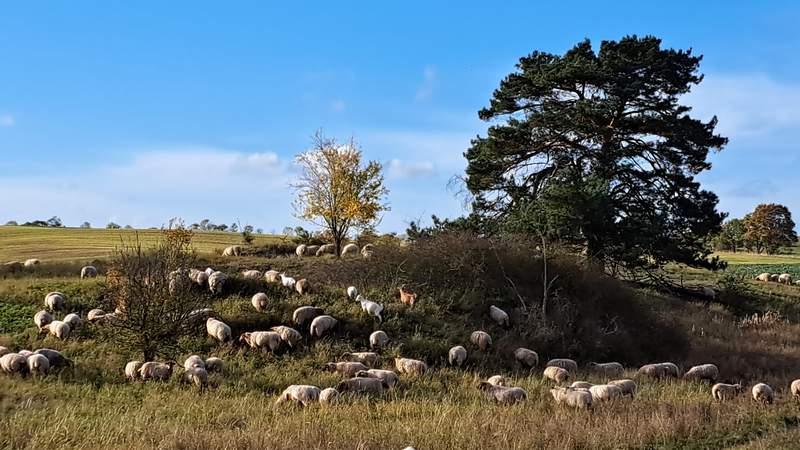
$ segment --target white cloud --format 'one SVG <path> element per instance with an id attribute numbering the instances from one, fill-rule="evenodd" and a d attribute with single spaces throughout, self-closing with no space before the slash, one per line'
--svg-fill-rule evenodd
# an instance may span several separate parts
<path id="1" fill-rule="evenodd" d="M 436 82 L 437 74 L 436 68 L 433 66 L 428 66 L 423 69 L 423 81 L 416 91 L 415 98 L 418 101 L 423 101 L 428 100 L 432 96 Z"/>
<path id="2" fill-rule="evenodd" d="M 330 105 L 330 109 L 334 112 L 339 113 L 345 111 L 346 107 L 346 103 L 342 100 L 333 100 Z"/>
<path id="3" fill-rule="evenodd" d="M 683 101 L 694 108 L 694 115 L 705 120 L 715 115 L 719 118 L 719 130 L 721 134 L 731 137 L 760 136 L 784 129 L 797 128 L 800 124 L 800 84 L 795 84 L 779 82 L 763 74 L 707 74 L 702 82 Z"/>
<path id="4" fill-rule="evenodd" d="M 388 178 L 397 180 L 421 178 L 431 176 L 434 172 L 434 164 L 429 161 L 406 162 L 398 159 L 391 159 L 385 166 L 386 173 Z"/>
<path id="5" fill-rule="evenodd" d="M 1 115 L 0 116 L 0 127 L 12 127 L 16 125 L 16 121 L 14 117 L 12 115 L 8 114 L 3 114 Z"/>

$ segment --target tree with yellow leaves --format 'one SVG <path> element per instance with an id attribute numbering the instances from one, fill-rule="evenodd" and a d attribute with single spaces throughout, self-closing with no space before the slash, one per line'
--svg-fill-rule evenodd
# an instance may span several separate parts
<path id="1" fill-rule="evenodd" d="M 374 226 L 380 219 L 382 212 L 390 210 L 383 201 L 388 192 L 383 183 L 382 165 L 375 161 L 370 161 L 362 166 L 362 154 L 353 138 L 346 144 L 338 144 L 334 139 L 325 137 L 320 130 L 313 137 L 313 145 L 311 149 L 296 156 L 296 163 L 300 166 L 301 174 L 291 186 L 295 190 L 296 198 L 293 205 L 297 217 L 325 228 L 333 238 L 337 256 L 341 255 L 342 244 L 351 231 L 367 229 Z"/>

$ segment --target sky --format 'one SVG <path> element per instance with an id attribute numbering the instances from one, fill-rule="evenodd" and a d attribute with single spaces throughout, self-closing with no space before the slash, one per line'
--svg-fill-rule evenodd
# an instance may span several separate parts
<path id="1" fill-rule="evenodd" d="M 353 2 L 171 2 L 52 1 L 4 3 L 0 16 L 0 223 L 60 217 L 68 227 L 88 222 L 101 227 L 110 221 L 140 227 L 160 226 L 176 215 L 191 223 L 207 218 L 216 223 L 248 223 L 269 232 L 304 223 L 292 215 L 292 193 L 288 185 L 298 171 L 292 157 L 308 148 L 316 129 L 343 141 L 354 136 L 368 159 L 384 163 L 391 210 L 384 215 L 378 230 L 403 232 L 412 219 L 429 225 L 431 214 L 451 218 L 465 213 L 463 199 L 448 181 L 466 168 L 463 154 L 473 137 L 485 134 L 488 124 L 477 119 L 477 110 L 487 105 L 494 89 L 520 58 L 536 50 L 561 54 L 586 37 L 595 44 L 631 34 L 659 36 L 667 47 L 690 49 L 705 56 L 700 68 L 706 79 L 683 99 L 697 118 L 719 117 L 719 132 L 731 139 L 727 147 L 711 156 L 713 169 L 699 177 L 704 187 L 720 195 L 720 209 L 738 218 L 764 202 L 781 202 L 800 215 L 800 156 L 796 136 L 800 123 L 800 2 L 738 1 L 608 2 Z"/>

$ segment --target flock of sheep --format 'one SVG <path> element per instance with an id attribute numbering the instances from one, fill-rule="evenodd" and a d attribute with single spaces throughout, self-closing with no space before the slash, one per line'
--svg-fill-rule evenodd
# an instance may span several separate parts
<path id="1" fill-rule="evenodd" d="M 790 285 L 794 284 L 795 285 L 800 286 L 800 280 L 793 281 L 791 274 L 787 273 L 777 274 L 773 274 L 766 272 L 758 274 L 755 278 L 757 281 L 766 282 L 774 282 L 782 284 Z"/>

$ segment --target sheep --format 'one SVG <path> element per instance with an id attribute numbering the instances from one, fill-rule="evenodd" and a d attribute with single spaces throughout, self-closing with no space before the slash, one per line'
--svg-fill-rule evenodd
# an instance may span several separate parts
<path id="1" fill-rule="evenodd" d="M 778 280 L 779 283 L 785 284 L 789 285 L 792 284 L 792 276 L 787 273 L 783 273 L 779 275 Z"/>
<path id="2" fill-rule="evenodd" d="M 336 388 L 340 393 L 349 392 L 361 394 L 380 394 L 389 387 L 386 382 L 377 378 L 361 378 L 357 377 L 343 380 L 337 384 Z"/>
<path id="3" fill-rule="evenodd" d="M 27 372 L 28 368 L 27 363 L 27 359 L 23 356 L 16 353 L 8 353 L 0 357 L 0 368 L 3 372 L 8 373 L 23 373 Z"/>
<path id="4" fill-rule="evenodd" d="M 543 372 L 543 377 L 550 380 L 554 381 L 559 384 L 564 382 L 568 380 L 569 376 L 569 372 L 565 369 L 561 367 L 555 366 L 547 366 Z"/>
<path id="5" fill-rule="evenodd" d="M 570 388 L 575 389 L 585 389 L 587 390 L 591 388 L 594 384 L 584 381 L 576 381 L 572 383 L 571 382 Z"/>
<path id="6" fill-rule="evenodd" d="M 462 366 L 464 362 L 467 358 L 467 350 L 462 346 L 458 345 L 451 348 L 448 353 L 448 363 L 452 366 Z"/>
<path id="7" fill-rule="evenodd" d="M 352 300 L 353 300 L 358 296 L 358 292 L 355 286 L 349 286 L 346 290 L 347 296 Z"/>
<path id="8" fill-rule="evenodd" d="M 306 244 L 301 244 L 296 247 L 295 254 L 299 257 L 300 257 L 304 256 L 307 246 Z"/>
<path id="9" fill-rule="evenodd" d="M 196 355 L 190 355 L 184 362 L 183 366 L 186 371 L 193 368 L 205 368 L 205 363 L 203 359 Z"/>
<path id="10" fill-rule="evenodd" d="M 281 342 L 281 338 L 278 333 L 271 331 L 257 331 L 244 333 L 240 337 L 240 342 L 244 342 L 252 348 L 265 350 L 268 349 L 273 352 L 277 351 L 280 347 Z"/>
<path id="11" fill-rule="evenodd" d="M 507 381 L 505 377 L 501 375 L 495 375 L 490 377 L 485 381 L 488 383 L 495 386 L 505 386 L 507 385 Z"/>
<path id="12" fill-rule="evenodd" d="M 34 315 L 33 320 L 38 329 L 41 330 L 43 326 L 47 325 L 53 321 L 53 317 L 48 311 L 44 310 L 40 310 Z"/>
<path id="13" fill-rule="evenodd" d="M 384 381 L 388 388 L 392 388 L 396 386 L 399 382 L 399 377 L 396 372 L 390 370 L 374 369 L 370 369 L 365 371 L 358 371 L 355 375 L 356 377 L 367 378 L 376 378 Z"/>
<path id="14" fill-rule="evenodd" d="M 660 364 L 664 367 L 666 375 L 673 378 L 680 378 L 681 374 L 680 370 L 676 364 L 669 362 L 665 362 Z"/>
<path id="15" fill-rule="evenodd" d="M 311 336 L 321 337 L 328 331 L 334 328 L 338 323 L 336 319 L 328 315 L 321 315 L 314 318 L 311 324 L 310 331 Z"/>
<path id="16" fill-rule="evenodd" d="M 642 376 L 648 376 L 654 378 L 666 378 L 668 377 L 679 378 L 679 370 L 675 364 L 671 363 L 656 363 L 654 364 L 648 364 L 643 366 L 637 371 L 637 375 Z"/>
<path id="17" fill-rule="evenodd" d="M 473 331 L 470 336 L 470 342 L 474 345 L 478 347 L 481 351 L 485 351 L 492 345 L 492 341 L 491 336 L 487 333 L 483 331 Z"/>
<path id="18" fill-rule="evenodd" d="M 295 324 L 301 326 L 317 317 L 324 314 L 324 310 L 321 308 L 310 306 L 303 306 L 294 310 L 293 315 L 293 320 Z"/>
<path id="19" fill-rule="evenodd" d="M 320 391 L 318 400 L 321 405 L 331 405 L 336 403 L 339 396 L 339 392 L 334 388 L 326 388 Z"/>
<path id="20" fill-rule="evenodd" d="M 37 349 L 34 353 L 37 354 L 42 355 L 48 359 L 50 367 L 61 367 L 68 366 L 72 365 L 72 361 L 65 357 L 58 351 L 52 349 L 46 348 Z"/>
<path id="21" fill-rule="evenodd" d="M 412 307 L 416 304 L 418 293 L 407 291 L 404 286 L 400 286 L 399 291 L 401 303 Z"/>
<path id="22" fill-rule="evenodd" d="M 337 362 L 335 363 L 328 363 L 324 365 L 324 369 L 330 372 L 335 372 L 343 375 L 349 377 L 353 377 L 360 371 L 367 371 L 369 367 L 359 362 Z"/>
<path id="23" fill-rule="evenodd" d="M 244 279 L 255 280 L 259 280 L 262 278 L 262 274 L 259 270 L 246 270 L 242 272 L 242 276 Z"/>
<path id="24" fill-rule="evenodd" d="M 192 281 L 189 274 L 189 271 L 185 269 L 172 270 L 168 275 L 168 291 L 170 295 L 175 296 L 182 292 L 188 290 L 191 285 Z"/>
<path id="25" fill-rule="evenodd" d="M 363 311 L 367 312 L 371 316 L 375 317 L 381 322 L 383 321 L 381 314 L 384 308 L 383 306 L 375 302 L 366 299 L 359 295 L 357 298 L 357 300 L 360 304 Z"/>
<path id="26" fill-rule="evenodd" d="M 214 294 L 218 294 L 222 293 L 224 285 L 227 280 L 227 276 L 223 272 L 219 271 L 215 271 L 209 276 L 208 280 L 209 290 Z"/>
<path id="27" fill-rule="evenodd" d="M 32 259 L 27 259 L 23 264 L 26 269 L 34 269 L 40 264 L 40 260 L 35 258 L 30 258 Z"/>
<path id="28" fill-rule="evenodd" d="M 3 271 L 7 273 L 15 273 L 20 272 L 24 269 L 24 264 L 18 261 L 10 261 L 3 264 Z"/>
<path id="29" fill-rule="evenodd" d="M 17 353 L 27 359 L 27 358 L 34 353 L 29 350 L 28 350 L 22 349 L 24 350 L 19 350 Z"/>
<path id="30" fill-rule="evenodd" d="M 264 277 L 267 283 L 278 283 L 279 281 L 279 272 L 276 270 L 269 270 L 264 273 Z"/>
<path id="31" fill-rule="evenodd" d="M 552 359 L 547 362 L 546 367 L 554 366 L 555 367 L 560 367 L 566 370 L 570 373 L 574 374 L 578 371 L 578 367 L 577 362 L 571 359 L 563 358 L 555 358 L 557 359 Z"/>
<path id="32" fill-rule="evenodd" d="M 79 315 L 75 313 L 71 313 L 64 316 L 63 321 L 69 325 L 71 329 L 76 329 L 82 326 L 83 322 Z"/>
<path id="33" fill-rule="evenodd" d="M 309 385 L 289 385 L 282 393 L 275 402 L 276 406 L 288 402 L 293 402 L 301 405 L 305 407 L 319 400 L 320 390 L 318 387 Z"/>
<path id="34" fill-rule="evenodd" d="M 103 316 L 107 315 L 106 314 L 103 310 L 99 309 L 91 309 L 87 314 L 87 319 L 90 323 L 102 320 Z"/>
<path id="35" fill-rule="evenodd" d="M 622 397 L 622 392 L 621 388 L 615 385 L 605 384 L 601 385 L 594 385 L 589 388 L 589 391 L 592 396 L 593 403 L 597 402 L 608 401 L 613 401 L 618 399 Z"/>
<path id="36" fill-rule="evenodd" d="M 601 363 L 590 362 L 589 365 L 590 370 L 607 377 L 621 377 L 624 373 L 623 365 L 617 362 Z"/>
<path id="37" fill-rule="evenodd" d="M 587 391 L 560 387 L 550 389 L 550 392 L 557 404 L 565 404 L 571 407 L 581 409 L 587 409 L 592 407 L 593 402 L 593 398 L 591 393 Z"/>
<path id="38" fill-rule="evenodd" d="M 341 251 L 341 256 L 344 257 L 350 255 L 357 255 L 359 252 L 359 248 L 357 244 L 356 244 L 351 243 L 344 246 Z"/>
<path id="39" fill-rule="evenodd" d="M 428 368 L 427 364 L 423 361 L 407 358 L 394 358 L 395 366 L 399 373 L 404 374 L 422 376 L 427 372 Z"/>
<path id="40" fill-rule="evenodd" d="M 282 274 L 279 274 L 281 282 L 281 285 L 284 287 L 290 288 L 290 289 L 294 288 L 296 281 L 294 278 L 286 276 L 284 273 L 280 273 Z"/>
<path id="41" fill-rule="evenodd" d="M 336 248 L 334 244 L 324 244 L 318 248 L 315 254 L 318 257 L 322 256 L 326 254 L 335 254 Z"/>
<path id="42" fill-rule="evenodd" d="M 221 358 L 215 357 L 210 357 L 204 360 L 205 367 L 208 372 L 221 372 L 224 368 L 224 362 Z"/>
<path id="43" fill-rule="evenodd" d="M 780 275 L 778 274 L 771 274 L 770 277 L 770 281 L 774 282 L 778 282 L 779 280 Z"/>
<path id="44" fill-rule="evenodd" d="M 45 307 L 53 311 L 60 310 L 64 308 L 66 302 L 64 294 L 57 292 L 51 292 L 46 295 L 44 301 Z"/>
<path id="45" fill-rule="evenodd" d="M 350 352 L 342 354 L 342 359 L 359 362 L 366 365 L 370 367 L 374 367 L 378 364 L 379 358 L 379 354 L 372 352 Z"/>
<path id="46" fill-rule="evenodd" d="M 374 245 L 372 244 L 367 244 L 362 247 L 362 248 L 360 252 L 363 258 L 369 258 L 373 256 L 374 252 Z"/>
<path id="47" fill-rule="evenodd" d="M 792 395 L 796 398 L 800 398 L 800 379 L 795 379 L 790 385 L 790 390 Z"/>
<path id="48" fill-rule="evenodd" d="M 209 278 L 216 270 L 210 267 L 207 267 L 204 271 Z"/>
<path id="49" fill-rule="evenodd" d="M 206 324 L 207 334 L 211 337 L 221 342 L 225 342 L 232 339 L 232 332 L 230 327 L 225 323 L 213 318 L 208 317 Z"/>
<path id="50" fill-rule="evenodd" d="M 774 392 L 772 388 L 768 385 L 764 383 L 758 383 L 753 386 L 751 390 L 752 396 L 755 401 L 767 404 L 772 404 L 774 400 Z"/>
<path id="51" fill-rule="evenodd" d="M 141 361 L 131 361 L 126 364 L 124 371 L 125 377 L 130 380 L 136 380 L 139 376 L 139 371 L 143 364 Z"/>
<path id="52" fill-rule="evenodd" d="M 762 273 L 755 277 L 756 280 L 759 281 L 766 282 L 770 281 L 770 274 L 765 272 L 766 273 Z"/>
<path id="53" fill-rule="evenodd" d="M 97 277 L 98 273 L 96 267 L 90 265 L 90 266 L 83 266 L 80 272 L 80 277 L 81 279 L 88 278 L 92 278 Z"/>
<path id="54" fill-rule="evenodd" d="M 267 308 L 268 304 L 268 298 L 266 294 L 262 292 L 260 292 L 253 295 L 251 299 L 251 303 L 254 308 L 259 312 L 263 312 Z"/>
<path id="55" fill-rule="evenodd" d="M 315 256 L 320 247 L 320 245 L 308 245 L 306 248 L 304 256 Z"/>
<path id="56" fill-rule="evenodd" d="M 42 330 L 47 330 L 50 334 L 59 339 L 64 340 L 68 338 L 71 331 L 70 325 L 62 321 L 55 320 L 48 324 L 42 327 Z"/>
<path id="57" fill-rule="evenodd" d="M 27 357 L 27 363 L 28 369 L 30 373 L 38 373 L 44 375 L 48 372 L 50 368 L 50 364 L 48 359 L 44 355 L 38 354 L 33 354 Z"/>
<path id="58" fill-rule="evenodd" d="M 294 288 L 297 293 L 301 295 L 303 295 L 309 292 L 310 290 L 310 284 L 308 280 L 304 278 L 299 280 L 295 283 Z"/>
<path id="59" fill-rule="evenodd" d="M 204 286 L 207 283 L 209 275 L 205 272 L 197 269 L 190 269 L 189 274 L 189 279 L 194 283 L 200 286 Z"/>
<path id="60" fill-rule="evenodd" d="M 507 327 L 509 326 L 509 317 L 507 313 L 501 309 L 493 305 L 490 305 L 489 310 L 489 314 L 491 319 L 500 326 Z"/>
<path id="61" fill-rule="evenodd" d="M 271 330 L 277 333 L 282 341 L 287 343 L 289 347 L 293 348 L 302 340 L 302 336 L 299 331 L 287 326 L 280 325 L 272 327 Z"/>
<path id="62" fill-rule="evenodd" d="M 151 379 L 159 381 L 166 381 L 171 377 L 174 363 L 172 362 L 163 363 L 155 362 L 144 362 L 138 371 L 139 377 L 143 380 Z"/>
<path id="63" fill-rule="evenodd" d="M 182 374 L 181 379 L 181 383 L 190 383 L 201 389 L 202 389 L 208 385 L 208 373 L 206 369 L 202 367 L 193 367 L 188 369 Z"/>
<path id="64" fill-rule="evenodd" d="M 199 308 L 201 309 L 192 310 L 187 316 L 186 322 L 187 326 L 194 327 L 199 325 L 208 320 L 208 318 L 215 312 L 210 308 Z"/>
<path id="65" fill-rule="evenodd" d="M 515 360 L 524 366 L 532 368 L 538 365 L 539 360 L 539 356 L 535 351 L 525 348 L 516 348 L 513 353 Z"/>
<path id="66" fill-rule="evenodd" d="M 478 389 L 486 393 L 489 398 L 500 404 L 508 405 L 527 400 L 527 393 L 522 388 L 516 387 L 508 387 L 500 385 L 493 385 L 488 382 L 479 382 Z"/>
<path id="67" fill-rule="evenodd" d="M 712 396 L 716 401 L 722 401 L 731 400 L 743 390 L 741 384 L 732 384 L 718 383 L 713 385 L 711 390 Z"/>
<path id="68" fill-rule="evenodd" d="M 620 388 L 623 396 L 628 395 L 632 398 L 634 398 L 637 390 L 637 385 L 633 380 L 627 379 L 622 379 L 618 380 L 609 381 L 607 384 L 616 386 Z"/>
<path id="69" fill-rule="evenodd" d="M 388 336 L 383 330 L 379 330 L 372 333 L 369 338 L 370 346 L 371 349 L 379 349 L 384 347 L 388 344 L 389 340 Z"/>
<path id="70" fill-rule="evenodd" d="M 703 365 L 692 366 L 683 376 L 683 380 L 704 381 L 708 381 L 712 383 L 716 382 L 716 381 L 719 376 L 719 370 L 717 366 L 713 364 L 701 364 Z"/>
<path id="71" fill-rule="evenodd" d="M 241 255 L 241 247 L 237 245 L 232 245 L 234 246 L 229 246 L 224 249 L 222 253 L 222 256 L 227 257 L 237 256 L 237 257 Z"/>

